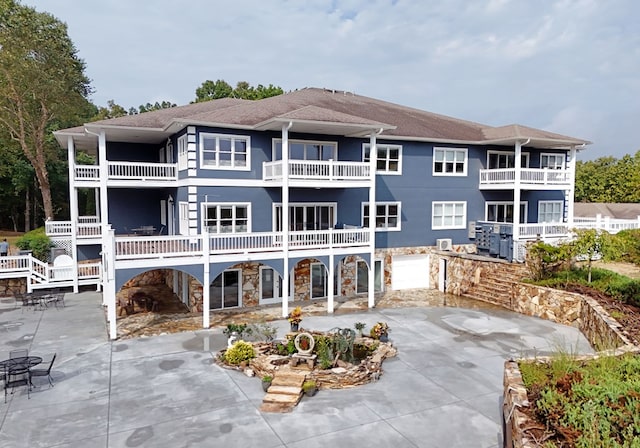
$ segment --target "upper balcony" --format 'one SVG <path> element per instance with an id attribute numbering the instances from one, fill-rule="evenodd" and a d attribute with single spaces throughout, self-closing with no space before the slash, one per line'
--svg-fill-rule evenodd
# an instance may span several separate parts
<path id="1" fill-rule="evenodd" d="M 288 160 L 288 171 L 281 160 L 263 163 L 263 180 L 268 181 L 281 182 L 285 174 L 288 176 L 290 186 L 334 186 L 338 187 L 353 186 L 367 186 L 371 182 L 370 171 L 370 164 L 365 162 L 323 160 Z"/>
<path id="2" fill-rule="evenodd" d="M 138 185 L 142 183 L 152 186 L 165 186 L 178 179 L 178 165 L 174 163 L 127 162 L 119 161 L 107 161 L 108 171 L 108 185 Z M 100 167 L 97 165 L 75 165 L 75 182 L 80 183 L 94 184 L 100 181 Z"/>
<path id="3" fill-rule="evenodd" d="M 78 223 L 76 229 L 76 235 L 79 240 L 99 239 L 101 236 L 101 225 L 97 216 L 80 216 L 78 219 Z M 47 221 L 45 224 L 45 232 L 48 237 L 71 237 L 73 225 L 72 221 Z"/>
<path id="4" fill-rule="evenodd" d="M 565 169 L 529 168 L 522 168 L 520 171 L 520 178 L 519 180 L 520 188 L 528 190 L 563 190 L 571 188 L 571 175 L 570 171 Z M 511 189 L 515 188 L 516 172 L 516 168 L 505 168 L 501 169 L 480 169 L 480 183 L 479 188 L 482 190 L 498 190 Z"/>

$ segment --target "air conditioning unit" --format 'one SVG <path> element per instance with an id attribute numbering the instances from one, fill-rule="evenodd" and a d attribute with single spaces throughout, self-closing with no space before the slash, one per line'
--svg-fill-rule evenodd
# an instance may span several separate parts
<path id="1" fill-rule="evenodd" d="M 436 242 L 437 249 L 441 251 L 451 251 L 452 249 L 452 239 L 448 238 L 444 238 L 446 239 L 437 239 Z"/>

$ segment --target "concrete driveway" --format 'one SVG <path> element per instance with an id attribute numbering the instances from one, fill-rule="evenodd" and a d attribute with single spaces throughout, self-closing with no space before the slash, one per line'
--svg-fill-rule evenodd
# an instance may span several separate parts
<path id="1" fill-rule="evenodd" d="M 0 302 L 0 360 L 7 358 L 11 348 L 27 347 L 33 355 L 57 352 L 58 356 L 53 371 L 55 387 L 49 388 L 46 379 L 39 378 L 29 400 L 23 387 L 10 394 L 6 405 L 0 396 L 0 447 L 155 447 L 287 447 L 291 448 L 338 447 L 497 447 L 502 445 L 500 406 L 503 362 L 510 357 L 549 353 L 558 349 L 583 353 L 593 352 L 577 329 L 505 311 L 440 307 L 378 309 L 361 313 L 305 318 L 304 327 L 323 330 L 339 327 L 352 327 L 356 321 L 366 322 L 369 328 L 379 319 L 389 322 L 391 339 L 398 349 L 398 357 L 385 361 L 379 381 L 354 389 L 319 392 L 315 397 L 305 398 L 290 414 L 269 414 L 258 411 L 263 395 L 260 380 L 212 364 L 213 355 L 227 344 L 220 328 L 177 334 L 109 342 L 99 293 L 67 294 L 66 308 L 37 311 L 14 309 L 12 299 Z M 281 337 L 289 327 L 286 320 L 276 321 Z"/>

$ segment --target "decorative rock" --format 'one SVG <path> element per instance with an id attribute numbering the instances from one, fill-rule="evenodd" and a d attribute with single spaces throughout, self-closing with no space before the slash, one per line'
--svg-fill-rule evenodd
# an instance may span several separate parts
<path id="1" fill-rule="evenodd" d="M 343 374 L 347 372 L 347 369 L 343 367 L 337 367 L 331 369 L 331 372 L 335 374 Z"/>
<path id="2" fill-rule="evenodd" d="M 253 369 L 251 368 L 247 368 L 244 370 L 244 374 L 249 377 L 254 377 L 255 375 L 255 373 Z"/>

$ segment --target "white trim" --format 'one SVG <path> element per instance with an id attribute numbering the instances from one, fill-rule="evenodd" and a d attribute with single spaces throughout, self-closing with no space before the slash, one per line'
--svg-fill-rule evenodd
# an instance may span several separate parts
<path id="1" fill-rule="evenodd" d="M 179 230 L 180 235 L 189 235 L 189 203 L 184 201 L 178 201 L 178 210 Z"/>
<path id="2" fill-rule="evenodd" d="M 467 201 L 432 201 L 432 211 L 431 215 L 432 227 L 431 225 L 432 230 L 453 229 L 466 229 L 467 225 Z M 444 213 L 444 206 L 450 205 L 454 205 L 454 213 L 451 217 L 456 217 L 455 210 L 456 206 L 461 205 L 463 206 L 461 223 L 456 226 L 455 222 L 451 225 L 446 225 L 442 224 L 438 225 L 435 224 L 435 209 L 437 205 L 443 205 L 443 220 L 446 215 Z"/>
<path id="3" fill-rule="evenodd" d="M 178 171 L 185 171 L 188 167 L 189 154 L 188 145 L 188 134 L 184 134 L 177 138 L 178 158 Z"/>
<path id="4" fill-rule="evenodd" d="M 241 135 L 216 133 L 200 132 L 199 137 L 199 146 L 200 168 L 208 170 L 224 170 L 247 171 L 251 171 L 251 136 Z M 230 140 L 231 147 L 230 152 L 231 156 L 230 165 L 220 165 L 220 158 L 221 151 L 220 146 L 220 140 Z M 235 153 L 236 155 L 235 144 L 236 141 L 244 141 L 246 153 L 245 165 L 236 165 Z M 205 139 L 215 139 L 215 149 L 207 150 L 207 152 L 211 152 L 215 154 L 215 158 L 212 163 L 205 163 L 204 152 L 205 154 L 204 143 Z"/>
<path id="5" fill-rule="evenodd" d="M 288 139 L 289 149 L 289 154 L 291 153 L 291 149 L 292 145 L 299 144 L 305 145 L 304 152 L 304 159 L 298 159 L 290 157 L 289 156 L 289 160 L 329 160 L 327 159 L 307 159 L 307 145 L 314 145 L 333 146 L 333 154 L 329 159 L 338 160 L 338 141 L 307 140 L 301 139 Z M 277 145 L 279 142 L 282 146 L 282 139 L 276 138 L 272 138 L 272 161 L 276 160 L 277 154 Z M 281 151 L 281 160 L 282 158 L 282 149 Z"/>
<path id="6" fill-rule="evenodd" d="M 564 170 L 566 165 L 566 157 L 567 157 L 566 153 L 540 153 L 540 168 L 544 168 L 558 170 Z M 547 157 L 547 158 L 551 157 L 557 160 L 559 158 L 561 162 L 559 167 L 556 163 L 554 166 L 546 166 L 548 167 L 543 166 L 543 157 Z"/>
<path id="7" fill-rule="evenodd" d="M 376 173 L 383 175 L 402 175 L 402 167 L 403 149 L 402 145 L 394 144 L 384 144 L 376 143 L 376 146 L 378 153 L 376 158 Z M 390 159 L 389 158 L 389 153 L 391 149 L 398 149 L 397 170 L 393 171 L 388 169 Z M 370 150 L 370 143 L 363 143 L 362 148 L 362 162 L 368 162 L 369 157 L 365 153 Z M 382 160 L 385 162 L 386 169 L 382 169 L 378 168 L 377 163 Z M 384 158 L 380 158 L 380 151 L 385 149 L 386 155 Z"/>
<path id="8" fill-rule="evenodd" d="M 507 167 L 509 166 L 494 168 L 490 168 L 489 163 L 489 157 L 491 154 L 504 155 L 510 155 L 514 156 L 515 161 L 515 151 L 488 150 L 487 152 L 486 165 L 487 169 L 513 168 L 516 167 Z M 530 168 L 530 152 L 522 152 L 521 155 L 526 161 L 524 168 Z"/>
<path id="9" fill-rule="evenodd" d="M 435 147 L 434 145 L 432 155 L 432 176 L 439 176 L 462 177 L 467 176 L 469 162 L 468 153 L 468 148 L 444 147 Z M 463 172 L 445 172 L 444 162 L 446 162 L 446 153 L 454 152 L 454 159 L 455 159 L 455 154 L 461 152 L 464 154 L 464 158 L 462 162 L 454 161 L 454 167 L 456 166 L 455 164 L 462 163 L 463 167 Z M 436 153 L 442 151 L 444 155 L 443 161 L 439 161 L 443 164 L 443 171 L 436 171 Z"/>
<path id="10" fill-rule="evenodd" d="M 564 200 L 539 200 L 538 203 L 538 223 L 551 222 L 563 222 L 564 212 Z M 559 216 L 559 220 L 552 220 L 550 221 L 546 219 L 541 217 L 541 210 L 542 206 L 558 206 L 559 210 L 558 212 Z M 548 212 L 545 212 L 545 216 L 549 214 Z M 554 210 L 551 214 L 555 214 Z"/>
<path id="11" fill-rule="evenodd" d="M 201 221 L 200 219 L 201 230 L 208 226 L 210 234 L 233 233 L 249 233 L 252 231 L 251 224 L 251 203 L 233 202 L 219 202 L 201 202 Z M 226 209 L 230 208 L 232 212 L 232 215 L 230 219 L 232 221 L 231 232 L 220 232 L 222 218 L 219 211 L 223 208 Z M 238 232 L 236 231 L 237 209 L 239 207 L 244 207 L 247 211 L 247 219 L 246 230 Z M 206 224 L 207 218 L 207 208 L 215 207 L 217 210 L 216 214 L 217 214 L 215 230 Z"/>
<path id="12" fill-rule="evenodd" d="M 387 231 L 401 231 L 402 212 L 401 201 L 376 201 L 376 212 L 375 214 L 377 222 L 377 218 L 382 215 L 377 215 L 377 206 L 385 206 L 386 212 L 384 216 L 385 217 L 385 221 L 387 224 L 389 219 L 388 206 L 393 205 L 397 206 L 397 225 L 393 227 L 375 227 L 375 230 L 380 232 Z M 370 226 L 365 225 L 365 216 L 368 220 L 369 217 L 367 213 L 365 213 L 365 209 L 369 204 L 369 202 L 361 202 L 361 225 L 363 228 L 367 228 Z"/>

